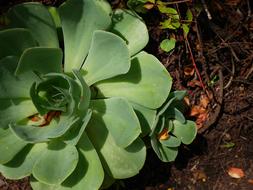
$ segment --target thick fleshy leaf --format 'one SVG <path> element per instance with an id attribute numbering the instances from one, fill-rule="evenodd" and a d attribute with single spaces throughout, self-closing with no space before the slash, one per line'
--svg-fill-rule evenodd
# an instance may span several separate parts
<path id="1" fill-rule="evenodd" d="M 17 63 L 17 57 L 6 57 L 0 61 L 0 128 L 7 127 L 9 123 L 13 122 L 17 122 L 23 119 L 36 113 L 37 111 L 31 100 L 29 100 L 30 96 L 29 94 L 29 90 L 31 83 L 39 79 L 32 73 L 26 73 L 21 76 L 14 76 L 15 71 Z"/>
<path id="2" fill-rule="evenodd" d="M 171 135 L 168 136 L 170 137 L 166 140 L 160 140 L 160 143 L 164 145 L 164 146 L 171 147 L 176 147 L 180 146 L 181 142 L 181 140 L 176 137 L 175 137 Z"/>
<path id="3" fill-rule="evenodd" d="M 87 127 L 87 132 L 89 137 L 96 149 L 102 162 L 104 168 L 109 175 L 116 179 L 121 179 L 131 177 L 137 174 L 143 166 L 145 161 L 146 153 L 146 149 L 144 144 L 138 137 L 131 145 L 126 148 L 122 148 L 116 145 L 114 140 L 108 130 L 104 126 L 101 122 L 92 118 Z"/>
<path id="4" fill-rule="evenodd" d="M 33 178 L 30 178 L 30 182 L 31 186 L 34 190 L 60 190 L 60 187 L 62 186 L 58 185 L 51 185 L 43 183 L 40 182 Z"/>
<path id="5" fill-rule="evenodd" d="M 102 31 L 95 31 L 93 36 L 89 53 L 82 68 L 84 72 L 84 77 L 89 86 L 99 81 L 113 77 L 121 74 L 125 74 L 129 70 L 130 66 L 130 57 L 128 49 L 125 42 L 118 36 L 108 32 Z"/>
<path id="6" fill-rule="evenodd" d="M 32 84 L 33 82 L 41 80 L 35 74 L 31 72 L 27 72 L 23 74 L 18 76 L 14 76 L 15 71 L 18 63 L 18 57 L 9 56 L 0 60 L 0 99 L 12 99 L 18 98 L 29 99 L 30 95 L 29 91 Z"/>
<path id="7" fill-rule="evenodd" d="M 10 127 L 13 132 L 17 136 L 24 141 L 31 143 L 45 142 L 50 140 L 50 139 L 59 137 L 66 133 L 67 130 L 77 122 L 79 118 L 74 117 L 62 116 L 61 116 L 59 122 L 57 118 L 53 119 L 52 120 L 48 126 L 41 127 L 37 126 L 23 125 L 14 123 L 10 124 Z"/>
<path id="8" fill-rule="evenodd" d="M 131 11 L 118 9 L 113 13 L 112 22 L 112 27 L 111 31 L 120 36 L 127 42 L 130 53 L 130 55 L 133 55 L 137 53 L 143 49 L 147 44 L 149 39 L 148 31 L 146 26 L 144 22 L 136 13 Z"/>
<path id="9" fill-rule="evenodd" d="M 0 171 L 6 178 L 11 179 L 20 179 L 30 175 L 32 172 L 32 171 L 34 164 L 46 147 L 48 145 L 45 143 L 39 143 L 32 146 L 27 146 L 12 159 L 11 161 L 4 165 L 0 165 Z"/>
<path id="10" fill-rule="evenodd" d="M 175 99 L 175 97 L 172 98 L 168 100 L 170 101 L 168 101 L 160 108 L 162 109 L 159 109 L 157 116 L 158 117 L 159 117 L 170 107 L 168 106 L 172 106 L 171 105 Z"/>
<path id="11" fill-rule="evenodd" d="M 10 27 L 21 28 L 27 28 L 31 33 L 34 39 L 38 42 L 40 46 L 47 47 L 58 48 L 59 46 L 57 34 L 55 25 L 53 20 L 48 10 L 45 6 L 40 3 L 25 3 L 14 6 L 12 9 L 10 9 L 8 13 L 8 17 L 10 20 Z"/>
<path id="12" fill-rule="evenodd" d="M 176 91 L 170 92 L 169 97 L 170 98 L 174 98 L 174 97 L 178 100 L 184 100 L 182 99 L 186 96 L 187 92 L 188 91 L 182 90 L 178 91 Z"/>
<path id="13" fill-rule="evenodd" d="M 81 94 L 79 99 L 80 99 L 78 106 L 78 110 L 80 111 L 79 115 L 84 115 L 86 112 L 89 106 L 91 97 L 91 93 L 90 89 L 88 85 L 81 75 L 79 71 L 75 70 L 73 70 L 73 73 L 76 79 L 76 81 L 79 85 L 81 90 Z"/>
<path id="14" fill-rule="evenodd" d="M 85 190 L 90 190 L 99 189 L 103 181 L 104 175 L 103 169 L 101 163 L 97 154 L 96 151 L 88 138 L 88 136 L 84 133 L 79 143 L 78 144 L 79 156 L 79 160 L 75 170 L 74 171 L 61 185 L 50 185 L 42 183 L 34 179 L 31 182 L 31 186 L 32 186 L 34 190 L 83 190 L 85 186 Z"/>
<path id="15" fill-rule="evenodd" d="M 19 61 L 15 74 L 18 75 L 22 73 L 24 73 L 28 71 L 33 71 L 37 72 L 41 74 L 46 74 L 52 72 L 60 73 L 62 70 L 62 59 L 63 57 L 62 52 L 60 48 L 53 48 L 33 47 L 35 48 L 30 48 L 26 50 L 25 51 L 22 55 Z"/>
<path id="16" fill-rule="evenodd" d="M 80 69 L 87 54 L 89 49 L 92 38 L 93 32 L 96 30 L 100 30 L 106 29 L 110 26 L 111 22 L 110 16 L 110 9 L 108 3 L 102 0 L 71 0 L 73 1 L 68 1 L 62 5 L 59 9 L 59 14 L 61 19 L 64 38 L 65 53 L 65 57 L 64 72 L 70 72 L 74 69 Z"/>
<path id="17" fill-rule="evenodd" d="M 176 107 L 172 106 L 173 107 L 169 107 L 169 108 L 164 115 L 167 117 L 165 118 L 171 119 L 175 119 L 181 122 L 181 123 L 185 123 L 186 121 L 186 120 L 182 112 L 177 109 Z"/>
<path id="18" fill-rule="evenodd" d="M 75 123 L 66 133 L 63 138 L 63 141 L 68 144 L 75 145 L 78 143 L 91 117 L 92 113 L 93 112 L 89 109 L 87 112 L 86 116 L 81 120 Z"/>
<path id="19" fill-rule="evenodd" d="M 119 146 L 124 148 L 131 144 L 139 135 L 141 131 L 140 125 L 137 117 L 135 114 L 133 109 L 126 100 L 119 98 L 109 98 L 111 99 L 99 100 L 95 100 L 91 101 L 91 106 L 93 111 L 92 120 L 97 120 L 95 121 L 99 123 L 99 126 L 106 128 L 110 133 L 115 142 L 115 144 Z"/>
<path id="20" fill-rule="evenodd" d="M 182 143 L 186 144 L 190 144 L 195 138 L 197 133 L 197 129 L 195 123 L 195 122 L 188 120 L 187 119 L 185 123 L 181 123 L 180 121 L 175 120 L 173 121 L 174 127 L 174 128 L 172 132 L 177 138 L 181 139 Z"/>
<path id="21" fill-rule="evenodd" d="M 0 59 L 7 56 L 15 56 L 19 57 L 25 49 L 36 46 L 36 42 L 33 38 L 29 30 L 20 28 L 16 28 L 14 29 L 8 29 L 1 31 L 0 32 L 0 42 L 1 40 L 0 47 L 1 51 L 0 52 Z"/>
<path id="22" fill-rule="evenodd" d="M 65 143 L 58 141 L 53 141 L 48 145 L 47 149 L 43 152 L 42 152 L 40 157 L 36 162 L 33 168 L 33 169 L 32 173 L 35 178 L 43 183 L 50 184 L 59 184 L 61 183 L 73 172 L 77 165 L 78 161 L 78 152 L 75 146 L 70 145 L 66 145 Z"/>
<path id="23" fill-rule="evenodd" d="M 175 147 L 170 148 L 165 146 L 159 142 L 156 138 L 157 137 L 153 137 L 152 139 L 151 137 L 151 144 L 153 148 L 153 149 L 156 153 L 160 160 L 162 160 L 164 162 L 170 162 L 175 160 L 177 156 L 178 152 L 178 149 Z"/>
<path id="24" fill-rule="evenodd" d="M 10 130 L 11 129 L 4 129 L 0 128 L 0 153 L 1 151 L 0 158 L 0 164 L 4 164 L 8 162 L 13 159 L 16 154 L 24 148 L 27 144 L 27 143 L 21 140 L 14 135 Z"/>
<path id="25" fill-rule="evenodd" d="M 37 113 L 37 111 L 33 104 L 31 100 L 19 99 L 0 99 L 0 128 L 4 128 L 8 126 L 10 123 L 17 122 Z"/>
<path id="26" fill-rule="evenodd" d="M 172 83 L 172 79 L 169 74 L 159 61 L 158 59 L 151 55 L 144 52 L 142 52 L 132 59 L 131 68 L 127 74 L 118 76 L 111 79 L 108 79 L 98 83 L 96 85 L 99 91 L 98 97 L 123 97 L 133 102 L 144 106 L 148 108 L 155 109 L 161 106 L 168 96 Z"/>
<path id="27" fill-rule="evenodd" d="M 99 189 L 103 181 L 104 175 L 104 173 L 100 160 L 96 151 L 85 132 L 83 135 L 78 144 L 79 156 L 79 161 L 75 171 L 61 184 L 61 186 L 60 190 L 83 190 L 85 186 L 85 190 L 90 190 Z"/>
<path id="28" fill-rule="evenodd" d="M 140 122 L 142 132 L 141 136 L 146 136 L 151 130 L 152 126 L 155 121 L 156 114 L 156 110 L 150 109 L 140 105 L 139 104 L 131 103 L 138 118 Z"/>

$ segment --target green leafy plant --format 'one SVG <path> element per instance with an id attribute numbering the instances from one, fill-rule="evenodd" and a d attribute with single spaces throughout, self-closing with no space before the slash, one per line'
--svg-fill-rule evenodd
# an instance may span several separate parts
<path id="1" fill-rule="evenodd" d="M 195 138 L 197 133 L 197 129 L 194 122 L 189 120 L 186 120 L 183 114 L 185 107 L 183 99 L 187 91 L 175 91 L 170 93 L 167 100 L 164 104 L 158 111 L 150 133 L 151 141 L 152 148 L 153 148 L 157 155 L 162 161 L 167 162 L 174 161 L 178 153 L 178 148 L 181 143 L 186 144 L 190 144 Z"/>
<path id="2" fill-rule="evenodd" d="M 193 17 L 192 13 L 190 9 L 187 9 L 185 19 L 183 21 L 178 12 L 175 8 L 168 6 L 173 4 L 173 2 L 166 2 L 158 0 L 129 0 L 128 2 L 128 6 L 137 12 L 144 13 L 146 13 L 148 9 L 156 8 L 160 13 L 164 15 L 165 19 L 164 20 L 160 22 L 160 28 L 164 30 L 169 30 L 171 31 L 170 36 L 168 39 L 164 39 L 160 44 L 160 48 L 165 52 L 169 52 L 175 48 L 176 39 L 175 36 L 175 32 L 178 32 L 178 30 L 182 30 L 185 38 L 188 34 L 190 25 L 193 19 Z"/>
<path id="3" fill-rule="evenodd" d="M 26 176 L 31 176 L 31 184 L 34 190 L 46 189 L 61 190 L 71 189 L 76 190 L 105 188 L 111 185 L 115 179 L 123 179 L 136 175 L 144 164 L 146 155 L 146 147 L 141 138 L 148 135 L 156 127 L 155 120 L 160 118 L 158 110 L 164 104 L 170 92 L 172 81 L 170 75 L 156 58 L 142 50 L 148 42 L 148 32 L 146 26 L 134 12 L 123 10 L 112 11 L 108 3 L 102 0 L 69 0 L 58 8 L 46 7 L 39 3 L 26 3 L 17 5 L 9 10 L 6 16 L 7 26 L 0 31 L 0 153 L 0 172 L 9 179 L 20 179 Z"/>

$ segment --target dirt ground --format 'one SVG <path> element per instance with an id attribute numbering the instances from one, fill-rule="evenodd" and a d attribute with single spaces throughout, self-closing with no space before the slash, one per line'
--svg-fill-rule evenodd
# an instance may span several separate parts
<path id="1" fill-rule="evenodd" d="M 186 40 L 180 32 L 175 34 L 178 41 L 175 50 L 166 54 L 159 47 L 159 43 L 165 38 L 169 36 L 171 31 L 159 29 L 159 23 L 163 17 L 157 10 L 153 9 L 142 15 L 149 28 L 150 36 L 150 41 L 146 50 L 159 58 L 171 74 L 174 81 L 173 89 L 187 89 L 189 96 L 189 108 L 188 117 L 196 120 L 199 128 L 199 133 L 195 141 L 189 146 L 181 146 L 176 162 L 170 163 L 162 163 L 151 150 L 149 150 L 146 163 L 140 174 L 129 179 L 120 181 L 113 185 L 110 190 L 230 190 L 253 190 L 253 18 L 252 14 L 253 6 L 251 0 L 213 0 L 205 4 L 207 10 L 195 15 L 190 32 Z M 18 181 L 11 181 L 0 177 L 0 190 L 30 190 L 28 178 Z M 192 108 L 200 105 L 202 96 L 208 96 L 208 104 L 204 110 L 204 117 L 197 115 L 192 116 Z M 227 174 L 230 167 L 240 168 L 246 176 L 236 179 Z M 189 7 L 194 11 L 194 7 L 198 3 L 203 5 L 203 1 L 177 4 L 177 9 L 184 13 L 185 7 Z M 110 0 L 114 7 L 125 6 L 124 2 L 120 0 Z M 189 76 L 185 72 L 187 68 L 194 68 L 194 74 Z M 58 1 L 47 1 L 43 3 L 57 5 Z M 207 11 L 212 17 L 211 21 L 207 16 Z M 10 6 L 2 3 L 3 8 Z M 200 79 L 196 72 L 200 73 Z"/>

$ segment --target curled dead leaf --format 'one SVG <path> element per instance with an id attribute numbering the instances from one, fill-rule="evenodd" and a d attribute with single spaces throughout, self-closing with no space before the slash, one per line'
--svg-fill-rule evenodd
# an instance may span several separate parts
<path id="1" fill-rule="evenodd" d="M 191 80 L 193 81 L 189 81 L 187 84 L 188 87 L 196 87 L 197 86 L 202 87 L 201 82 L 197 80 Z"/>
<path id="2" fill-rule="evenodd" d="M 163 131 L 158 135 L 158 139 L 161 140 L 167 140 L 169 138 L 168 129 L 167 128 L 163 129 Z"/>
<path id="3" fill-rule="evenodd" d="M 196 116 L 202 114 L 206 112 L 206 109 L 200 106 L 196 105 L 194 105 L 191 109 L 190 116 Z"/>
<path id="4" fill-rule="evenodd" d="M 185 104 L 188 106 L 190 106 L 190 100 L 188 96 L 185 96 L 184 99 Z"/>
<path id="5" fill-rule="evenodd" d="M 154 4 L 152 3 L 146 3 L 143 7 L 149 10 L 153 8 L 154 6 Z"/>
<path id="6" fill-rule="evenodd" d="M 193 67 L 185 67 L 184 70 L 184 74 L 187 76 L 193 76 L 194 72 L 195 72 Z"/>
<path id="7" fill-rule="evenodd" d="M 207 108 L 208 105 L 210 101 L 208 97 L 205 95 L 201 95 L 200 100 L 200 104 L 203 108 Z"/>
<path id="8" fill-rule="evenodd" d="M 238 168 L 232 167 L 228 169 L 228 174 L 233 178 L 241 178 L 245 176 L 244 171 L 240 168 Z"/>

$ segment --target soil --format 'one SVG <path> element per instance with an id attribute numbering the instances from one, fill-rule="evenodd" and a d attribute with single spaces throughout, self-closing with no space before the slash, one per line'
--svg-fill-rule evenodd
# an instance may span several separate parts
<path id="1" fill-rule="evenodd" d="M 119 181 L 110 188 L 110 190 L 203 190 L 253 190 L 253 184 L 253 19 L 252 10 L 253 6 L 251 0 L 214 0 L 206 3 L 207 11 L 203 10 L 199 13 L 195 10 L 196 4 L 202 4 L 206 1 L 177 4 L 173 5 L 183 14 L 188 6 L 193 11 L 195 20 L 192 24 L 187 40 L 183 36 L 182 31 L 174 32 L 177 39 L 177 45 L 175 49 L 168 53 L 161 50 L 159 45 L 162 40 L 169 37 L 172 31 L 159 29 L 159 22 L 165 17 L 154 8 L 142 15 L 148 26 L 150 34 L 150 41 L 147 47 L 146 51 L 158 57 L 172 75 L 174 81 L 173 89 L 184 89 L 188 91 L 189 97 L 189 108 L 188 117 L 198 121 L 199 133 L 194 142 L 188 146 L 181 146 L 177 160 L 172 163 L 163 163 L 156 156 L 152 150 L 148 150 L 148 156 L 144 167 L 137 176 L 124 180 Z M 31 190 L 28 178 L 18 181 L 12 181 L 0 177 L 0 190 Z M 206 117 L 192 116 L 192 108 L 200 104 L 202 95 L 207 95 L 209 101 L 205 109 Z M 231 177 L 227 171 L 232 167 L 241 168 L 245 176 L 238 179 Z M 120 0 L 110 0 L 111 4 L 115 7 L 125 6 L 125 2 Z M 185 74 L 186 68 L 193 68 L 195 74 L 189 76 Z M 42 3 L 57 5 L 60 1 L 54 1 L 46 0 Z M 0 1 L 3 9 L 10 6 L 10 2 L 4 3 Z M 207 15 L 208 11 L 212 17 L 211 21 Z M 200 77 L 195 73 L 200 72 Z"/>

